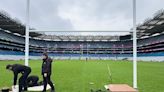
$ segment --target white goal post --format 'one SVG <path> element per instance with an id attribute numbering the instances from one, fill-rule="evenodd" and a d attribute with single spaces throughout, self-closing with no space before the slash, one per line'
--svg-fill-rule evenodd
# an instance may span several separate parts
<path id="1" fill-rule="evenodd" d="M 137 28 L 136 23 L 136 0 L 132 0 L 133 4 L 133 30 L 113 30 L 101 31 L 97 31 L 97 32 L 133 32 L 133 88 L 136 88 L 137 90 L 137 37 L 136 26 Z M 44 30 L 30 30 L 30 23 L 29 25 L 30 18 L 29 20 L 30 16 L 30 0 L 27 0 L 26 13 L 26 28 L 25 32 L 26 30 L 25 35 L 25 65 L 28 66 L 29 64 L 29 32 L 43 32 Z M 68 30 L 66 31 L 54 29 L 55 30 L 49 30 L 47 31 L 46 29 L 46 33 L 47 32 L 96 32 L 96 31 L 89 31 L 84 30 L 76 31 L 70 31 Z"/>

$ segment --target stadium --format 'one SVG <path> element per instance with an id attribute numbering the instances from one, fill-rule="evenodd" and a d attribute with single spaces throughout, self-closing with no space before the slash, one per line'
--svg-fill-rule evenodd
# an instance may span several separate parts
<path id="1" fill-rule="evenodd" d="M 83 35 L 77 34 L 82 31 L 56 31 L 53 33 L 62 33 L 60 34 L 48 34 L 41 32 L 29 32 L 29 65 L 32 69 L 31 74 L 40 76 L 39 77 L 41 81 L 42 78 L 40 74 L 41 61 L 41 57 L 44 52 L 47 52 L 50 57 L 54 60 L 52 71 L 53 71 L 52 78 L 55 83 L 55 85 L 57 92 L 95 92 L 91 89 L 96 90 L 100 89 L 105 90 L 104 85 L 109 84 L 127 84 L 133 87 L 133 52 L 134 48 L 133 41 L 133 33 L 131 32 L 125 35 L 118 36 L 114 35 L 115 36 L 108 35 L 109 31 L 99 31 L 92 31 L 90 35 Z M 137 36 L 137 51 L 138 73 L 138 88 L 139 92 L 164 92 L 164 87 L 162 86 L 164 82 L 163 78 L 164 74 L 163 72 L 164 70 L 164 32 L 164 12 L 162 9 L 156 12 L 155 12 L 153 17 L 146 19 L 143 23 L 136 26 Z M 13 64 L 17 63 L 20 64 L 24 64 L 25 57 L 26 39 L 26 25 L 10 17 L 8 13 L 1 11 L 0 14 L 0 71 L 1 69 L 0 78 L 0 88 L 12 86 L 12 79 L 13 75 L 9 72 L 7 72 L 5 68 L 7 64 Z M 97 92 L 109 92 L 107 91 L 94 91 Z M 91 35 L 95 33 L 99 35 Z M 86 30 L 81 32 L 87 32 Z M 35 30 L 35 28 L 31 28 Z"/>
<path id="2" fill-rule="evenodd" d="M 38 33 L 33 32 L 31 33 L 30 34 L 30 53 L 31 59 L 40 59 L 36 57 L 39 56 L 45 51 L 48 51 L 50 55 L 54 57 L 54 59 L 80 59 L 80 57 L 83 59 L 105 59 L 103 60 L 110 59 L 115 59 L 122 60 L 124 59 L 131 60 L 133 47 L 132 36 L 131 34 L 130 34 L 122 36 L 95 35 L 97 36 L 91 35 L 84 36 L 80 35 L 49 35 Z M 137 27 L 138 37 L 138 46 L 137 44 L 138 52 L 138 57 L 140 61 L 163 61 L 164 59 L 163 54 L 164 56 L 163 49 L 163 42 L 164 38 L 163 31 L 163 27 L 164 19 L 163 21 L 164 14 L 163 10 L 160 10 L 152 19 L 148 20 L 145 20 L 145 22 Z M 10 57 L 10 56 L 5 57 L 1 57 L 1 60 L 7 60 L 5 59 L 12 60 L 14 59 L 19 60 L 24 58 L 25 39 L 24 34 L 25 36 L 25 25 L 23 25 L 19 23 L 7 16 L 1 12 L 1 16 L 2 22 L 0 26 L 1 26 L 1 55 L 12 55 L 11 59 Z M 102 33 L 101 30 L 100 33 Z"/>

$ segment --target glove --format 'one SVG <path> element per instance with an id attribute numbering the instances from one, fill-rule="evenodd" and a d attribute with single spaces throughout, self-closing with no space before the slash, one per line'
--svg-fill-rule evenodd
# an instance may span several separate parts
<path id="1" fill-rule="evenodd" d="M 47 73 L 44 73 L 44 77 L 47 77 Z"/>

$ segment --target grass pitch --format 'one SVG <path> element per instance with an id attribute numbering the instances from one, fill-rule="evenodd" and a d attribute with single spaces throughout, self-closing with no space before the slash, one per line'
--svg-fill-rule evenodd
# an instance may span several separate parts
<path id="1" fill-rule="evenodd" d="M 52 79 L 55 84 L 56 90 L 56 92 L 90 92 L 91 89 L 104 89 L 103 85 L 108 84 L 112 83 L 110 82 L 117 83 L 124 83 L 128 84 L 132 86 L 132 73 L 133 69 L 132 66 L 132 62 L 124 61 L 119 61 L 99 60 L 84 61 L 76 60 L 67 60 L 61 61 L 57 60 L 56 62 L 53 62 L 53 68 Z M 164 92 L 164 62 L 139 62 L 138 65 L 138 84 L 139 92 Z M 5 67 L 7 64 L 11 64 L 18 63 L 23 64 L 23 61 L 0 61 L 0 88 L 8 86 L 8 87 L 12 85 L 13 81 L 13 73 L 6 70 Z M 30 65 L 32 69 L 32 71 L 31 75 L 37 75 L 41 78 L 39 79 L 42 80 L 41 73 L 41 65 L 42 61 L 40 60 L 30 60 Z M 110 79 L 108 71 L 108 66 L 109 64 L 111 75 L 112 73 L 112 82 Z"/>

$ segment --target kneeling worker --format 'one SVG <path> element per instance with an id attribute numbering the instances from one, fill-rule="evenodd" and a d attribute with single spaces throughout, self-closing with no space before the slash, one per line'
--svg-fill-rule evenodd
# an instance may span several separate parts
<path id="1" fill-rule="evenodd" d="M 51 77 L 51 73 L 52 59 L 50 57 L 49 58 L 47 53 L 43 53 L 43 57 L 42 70 L 43 81 L 44 87 L 43 92 L 46 92 L 47 85 L 48 83 L 51 87 L 51 92 L 55 92 L 55 89 L 50 77 Z"/>
<path id="2" fill-rule="evenodd" d="M 8 65 L 7 64 L 6 69 L 13 71 L 14 75 L 14 84 L 13 82 L 14 88 L 17 83 L 18 74 L 22 73 L 21 74 L 23 75 L 19 78 L 19 92 L 26 91 L 27 89 L 27 83 L 26 83 L 28 76 L 31 72 L 31 68 L 30 67 L 19 64 L 15 64 L 11 65 Z"/>
<path id="3" fill-rule="evenodd" d="M 38 80 L 39 82 L 39 77 L 34 75 L 30 76 L 27 78 L 27 86 L 29 87 L 38 86 L 39 85 Z"/>

